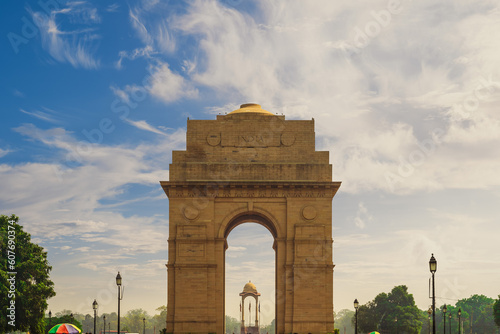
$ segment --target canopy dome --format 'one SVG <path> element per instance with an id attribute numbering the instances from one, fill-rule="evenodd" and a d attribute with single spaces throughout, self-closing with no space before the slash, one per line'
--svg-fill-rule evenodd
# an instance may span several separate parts
<path id="1" fill-rule="evenodd" d="M 262 108 L 259 104 L 253 103 L 252 103 L 241 104 L 240 108 L 229 113 L 228 115 L 241 114 L 246 113 L 250 113 L 263 115 L 274 116 L 272 113 L 266 110 L 262 109 Z"/>
<path id="2" fill-rule="evenodd" d="M 243 291 L 245 293 L 257 293 L 257 290 L 255 285 L 249 281 L 249 282 L 245 284 Z"/>

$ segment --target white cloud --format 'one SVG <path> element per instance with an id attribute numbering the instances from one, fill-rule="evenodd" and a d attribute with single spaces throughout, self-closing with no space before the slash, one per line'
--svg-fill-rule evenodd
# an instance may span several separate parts
<path id="1" fill-rule="evenodd" d="M 124 51 L 120 51 L 119 54 L 120 57 L 116 64 L 116 68 L 121 69 L 122 67 L 122 62 L 124 58 L 131 60 L 134 60 L 138 58 L 143 57 L 149 58 L 155 53 L 152 47 L 153 46 L 148 45 L 143 48 L 137 48 L 130 52 Z"/>
<path id="2" fill-rule="evenodd" d="M 124 90 L 114 86 L 110 86 L 110 88 L 114 94 L 122 100 L 122 101 L 127 103 L 127 105 L 130 101 L 130 89 L 127 89 L 128 85 Z"/>
<path id="3" fill-rule="evenodd" d="M 369 213 L 366 207 L 362 201 L 358 205 L 358 209 L 355 219 L 354 217 L 354 222 L 357 227 L 361 229 L 365 228 L 367 223 L 372 222 L 373 218 Z"/>
<path id="4" fill-rule="evenodd" d="M 106 8 L 107 13 L 108 12 L 117 12 L 120 7 L 120 5 L 116 3 L 114 3 L 110 5 Z"/>
<path id="5" fill-rule="evenodd" d="M 170 103 L 183 98 L 196 98 L 198 95 L 198 90 L 194 87 L 180 75 L 172 72 L 167 63 L 161 63 L 152 69 L 152 74 L 150 78 L 150 82 L 151 86 L 149 91 L 151 94 L 167 103 Z"/>
<path id="6" fill-rule="evenodd" d="M 0 147 L 0 158 L 3 157 L 9 153 L 13 151 L 6 149 L 1 149 Z"/>
<path id="7" fill-rule="evenodd" d="M 56 112 L 50 109 L 46 108 L 44 108 L 45 112 L 37 110 L 33 111 L 34 112 L 29 112 L 21 108 L 22 109 L 18 109 L 23 113 L 27 114 L 34 117 L 51 123 L 58 123 L 58 120 L 54 118 L 53 114 L 57 114 Z"/>
<path id="8" fill-rule="evenodd" d="M 317 149 L 330 151 L 335 168 L 334 177 L 343 181 L 343 191 L 354 192 L 381 190 L 400 193 L 456 187 L 458 179 L 467 180 L 459 185 L 482 189 L 500 184 L 496 154 L 499 146 L 500 120 L 497 112 L 500 101 L 500 62 L 497 57 L 500 44 L 489 39 L 499 28 L 495 2 L 486 2 L 481 5 L 456 4 L 452 6 L 431 2 L 404 2 L 386 25 L 382 25 L 373 14 L 388 10 L 386 1 L 362 1 L 347 5 L 333 2 L 313 3 L 293 1 L 281 5 L 262 1 L 258 3 L 258 13 L 251 16 L 215 1 L 193 1 L 186 12 L 170 20 L 170 27 L 196 39 L 200 50 L 183 61 L 190 80 L 198 86 L 202 85 L 225 97 L 222 103 L 233 103 L 238 100 L 259 102 L 267 110 L 283 113 L 289 118 L 316 119 Z M 465 121 L 453 115 L 453 105 L 475 102 L 472 98 L 480 93 L 479 104 Z M 369 37 L 369 43 L 355 52 L 349 52 L 341 45 L 352 43 L 360 29 Z M 482 157 L 475 153 L 464 162 L 464 152 L 469 152 L 483 152 Z M 378 34 L 367 34 L 367 28 L 380 27 Z M 429 153 L 422 149 L 430 140 L 434 146 Z M 387 175 L 396 175 L 396 181 L 388 181 Z"/>
<path id="9" fill-rule="evenodd" d="M 166 135 L 167 134 L 154 127 L 145 121 L 143 120 L 138 121 L 134 121 L 126 119 L 126 122 L 135 127 L 139 129 L 162 135 Z"/>
<path id="10" fill-rule="evenodd" d="M 95 32 L 96 28 L 89 28 L 89 26 L 99 23 L 100 19 L 96 8 L 89 6 L 87 2 L 68 2 L 66 7 L 59 9 L 53 9 L 49 15 L 42 12 L 31 12 L 33 20 L 38 27 L 41 34 L 43 46 L 56 61 L 63 62 L 67 62 L 76 68 L 81 67 L 89 69 L 99 68 L 99 61 L 94 58 L 93 53 L 94 41 L 100 37 Z M 62 15 L 69 17 L 75 28 L 74 30 L 60 30 L 60 25 L 57 20 Z"/>
<path id="11" fill-rule="evenodd" d="M 155 187 L 159 192 L 158 181 L 168 179 L 168 171 L 163 168 L 168 165 L 170 156 L 163 154 L 183 144 L 185 133 L 181 130 L 162 136 L 160 141 L 149 145 L 139 144 L 135 147 L 94 145 L 79 148 L 80 142 L 76 141 L 70 133 L 60 128 L 42 130 L 32 125 L 25 125 L 15 129 L 18 133 L 39 141 L 55 150 L 54 156 L 44 158 L 54 161 L 50 163 L 28 163 L 11 165 L 5 164 L 0 165 L 0 177 L 2 184 L 11 191 L 0 194 L 1 209 L 15 212 L 29 223 L 31 231 L 35 234 L 50 239 L 61 237 L 74 237 L 91 242 L 102 242 L 127 249 L 140 250 L 148 252 L 159 250 L 155 247 L 150 247 L 154 232 L 148 225 L 154 225 L 165 221 L 160 217 L 133 217 L 125 218 L 120 214 L 117 205 L 112 212 L 104 208 L 112 208 L 100 203 L 104 200 L 111 201 L 124 192 L 124 187 L 130 184 L 138 184 Z M 152 200 L 151 195 L 142 199 L 146 201 Z M 112 235 L 101 235 L 108 230 Z M 140 227 L 141 232 L 132 232 Z M 41 221 L 40 216 L 46 217 Z"/>

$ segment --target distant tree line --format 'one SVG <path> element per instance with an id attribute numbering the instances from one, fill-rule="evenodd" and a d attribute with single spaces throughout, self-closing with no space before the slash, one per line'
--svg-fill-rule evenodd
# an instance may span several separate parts
<path id="1" fill-rule="evenodd" d="M 162 306 L 156 309 L 159 313 L 151 317 L 146 311 L 139 309 L 134 309 L 129 311 L 124 315 L 120 317 L 120 331 L 126 331 L 130 333 L 143 333 L 145 325 L 145 334 L 158 334 L 165 333 L 167 306 Z M 70 310 L 63 310 L 50 317 L 47 314 L 45 318 L 46 332 L 54 325 L 62 323 L 72 323 L 82 330 L 82 333 L 93 333 L 94 327 L 94 319 L 93 314 L 86 314 L 74 313 Z M 116 333 L 117 327 L 117 321 L 118 317 L 116 312 L 99 314 L 96 320 L 96 334 L 104 333 L 104 315 L 105 317 L 106 327 L 105 332 L 108 333 L 110 329 Z"/>
<path id="2" fill-rule="evenodd" d="M 358 333 L 368 333 L 376 331 L 382 334 L 388 333 L 415 334 L 427 334 L 432 323 L 427 310 L 420 310 L 415 304 L 413 296 L 404 285 L 394 287 L 389 293 L 380 293 L 371 301 L 358 307 Z M 460 300 L 453 305 L 446 305 L 446 313 L 443 312 L 443 305 L 436 309 L 436 331 L 441 334 L 444 330 L 444 315 L 446 315 L 446 332 L 448 333 L 450 324 L 453 333 L 458 332 L 458 310 L 461 309 L 461 333 L 497 333 L 500 329 L 500 294 L 497 300 L 481 295 L 476 295 Z M 335 317 L 335 326 L 341 334 L 354 334 L 355 311 L 344 309 L 337 313 Z"/>
<path id="3" fill-rule="evenodd" d="M 225 316 L 226 324 L 226 329 L 225 333 L 228 334 L 240 334 L 241 328 L 241 321 L 235 318 L 234 318 L 227 315 Z M 275 319 L 273 319 L 271 323 L 269 325 L 260 328 L 260 333 L 263 334 L 275 334 Z"/>

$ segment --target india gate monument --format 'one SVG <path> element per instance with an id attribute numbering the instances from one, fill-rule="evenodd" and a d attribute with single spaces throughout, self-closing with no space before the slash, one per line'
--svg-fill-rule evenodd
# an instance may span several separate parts
<path id="1" fill-rule="evenodd" d="M 240 108 L 224 115 L 218 115 L 215 120 L 187 120 L 186 151 L 172 151 L 169 180 L 160 182 L 169 200 L 168 278 L 167 333 L 225 333 L 225 255 L 228 235 L 236 226 L 248 222 L 258 223 L 267 228 L 274 238 L 275 262 L 275 307 L 276 333 L 328 333 L 334 330 L 333 300 L 332 221 L 332 200 L 340 186 L 340 182 L 332 182 L 332 167 L 329 162 L 329 151 L 315 151 L 314 120 L 285 120 L 285 116 L 266 111 L 257 104 L 243 104 Z M 250 285 L 244 293 L 248 295 L 254 291 Z"/>

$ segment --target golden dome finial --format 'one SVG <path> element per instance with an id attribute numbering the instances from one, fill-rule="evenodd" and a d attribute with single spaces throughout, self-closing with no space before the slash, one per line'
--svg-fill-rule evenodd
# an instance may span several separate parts
<path id="1" fill-rule="evenodd" d="M 227 114 L 233 114 L 251 113 L 265 115 L 269 115 L 269 116 L 273 115 L 272 113 L 266 110 L 262 109 L 261 105 L 254 103 L 247 103 L 240 105 L 240 109 L 235 110 Z"/>

